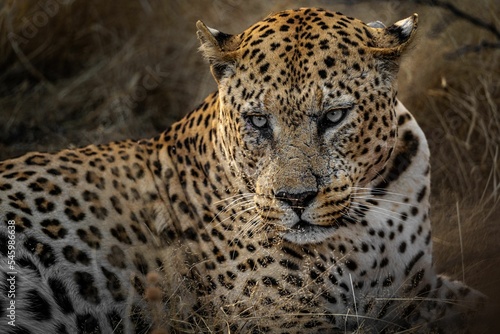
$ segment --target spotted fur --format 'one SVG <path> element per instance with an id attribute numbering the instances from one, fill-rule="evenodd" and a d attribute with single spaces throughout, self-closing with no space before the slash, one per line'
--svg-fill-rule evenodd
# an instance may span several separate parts
<path id="1" fill-rule="evenodd" d="M 408 48 L 418 25 L 416 14 L 386 28 L 379 21 L 368 25 L 339 13 L 310 8 L 276 13 L 237 35 L 227 35 L 198 22 L 198 37 L 219 88 L 196 109 L 158 137 L 139 141 L 125 141 L 50 154 L 34 153 L 0 163 L 0 327 L 8 333 L 147 333 L 154 329 L 172 332 L 301 333 L 343 332 L 457 331 L 469 310 L 476 309 L 482 295 L 466 286 L 436 274 L 432 264 L 432 238 L 429 217 L 430 170 L 427 140 L 415 120 L 396 97 L 396 77 L 401 56 Z M 8 279 L 16 271 L 16 327 L 8 326 Z M 9 269 L 9 237 L 15 233 L 15 267 Z"/>

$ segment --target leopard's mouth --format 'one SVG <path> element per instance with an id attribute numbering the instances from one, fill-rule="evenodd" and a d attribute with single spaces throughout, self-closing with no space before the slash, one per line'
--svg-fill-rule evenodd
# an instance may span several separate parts
<path id="1" fill-rule="evenodd" d="M 310 229 L 316 225 L 314 225 L 304 220 L 301 220 L 298 222 L 289 229 L 299 232 L 306 233 L 308 229 Z M 317 226 L 320 227 L 322 226 Z"/>
<path id="2" fill-rule="evenodd" d="M 338 218 L 330 225 L 317 225 L 301 219 L 291 227 L 283 234 L 283 238 L 288 241 L 299 244 L 304 244 L 319 243 L 334 235 L 340 227 L 355 223 L 354 219 L 345 215 L 343 215 Z"/>
<path id="3" fill-rule="evenodd" d="M 314 229 L 323 229 L 328 230 L 333 228 L 336 229 L 339 225 L 337 221 L 335 224 L 326 226 L 313 224 L 309 222 L 304 220 L 301 220 L 294 225 L 289 229 L 297 233 L 306 233 L 311 230 Z"/>

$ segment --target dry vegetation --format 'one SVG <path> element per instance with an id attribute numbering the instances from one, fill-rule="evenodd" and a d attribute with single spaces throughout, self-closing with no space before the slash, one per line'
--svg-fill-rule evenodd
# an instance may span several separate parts
<path id="1" fill-rule="evenodd" d="M 378 20 L 389 23 L 418 11 L 421 21 L 420 37 L 411 55 L 405 59 L 400 79 L 400 97 L 417 118 L 427 134 L 433 155 L 433 212 L 435 260 L 440 271 L 462 280 L 488 294 L 492 301 L 500 300 L 500 114 L 498 108 L 500 96 L 500 4 L 494 0 L 439 1 L 435 0 L 391 1 L 338 1 L 336 5 L 329 1 L 253 1 L 231 0 L 203 1 L 168 1 L 140 0 L 116 2 L 91 0 L 8 0 L 0 5 L 0 160 L 33 150 L 52 151 L 62 148 L 122 139 L 153 136 L 194 107 L 206 94 L 215 89 L 207 67 L 196 50 L 195 21 L 199 19 L 226 32 L 236 33 L 271 12 L 289 7 L 313 5 L 334 9 L 367 21 Z M 497 303 L 489 314 L 500 313 Z"/>

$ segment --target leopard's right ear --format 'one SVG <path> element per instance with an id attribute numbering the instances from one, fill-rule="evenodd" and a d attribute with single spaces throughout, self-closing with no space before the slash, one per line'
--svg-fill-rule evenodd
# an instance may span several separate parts
<path id="1" fill-rule="evenodd" d="M 378 65 L 379 71 L 383 74 L 383 78 L 389 82 L 393 82 L 395 76 L 399 69 L 400 58 L 409 47 L 416 34 L 418 23 L 418 14 L 413 15 L 397 22 L 388 27 L 378 21 L 372 22 L 367 24 L 369 33 L 372 37 L 371 45 L 367 49 L 378 61 Z"/>
<path id="2" fill-rule="evenodd" d="M 400 57 L 412 42 L 416 33 L 418 25 L 418 14 L 413 14 L 413 15 L 399 21 L 388 27 L 379 21 L 371 22 L 366 25 L 371 28 L 371 32 L 374 37 L 374 46 L 370 47 L 369 51 L 376 56 L 380 58 L 385 58 L 396 59 Z"/>
<path id="3" fill-rule="evenodd" d="M 238 36 L 227 34 L 206 26 L 202 21 L 198 21 L 196 24 L 198 30 L 197 35 L 201 43 L 200 50 L 211 65 L 211 71 L 218 84 L 223 78 L 234 73 L 237 57 Z"/>

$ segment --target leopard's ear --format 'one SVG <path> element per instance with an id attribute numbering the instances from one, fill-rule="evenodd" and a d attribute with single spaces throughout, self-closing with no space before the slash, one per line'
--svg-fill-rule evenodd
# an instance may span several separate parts
<path id="1" fill-rule="evenodd" d="M 367 24 L 367 28 L 373 38 L 367 49 L 369 53 L 373 54 L 378 61 L 378 67 L 383 76 L 383 80 L 389 84 L 394 82 L 394 79 L 399 69 L 399 61 L 401 56 L 408 48 L 411 44 L 416 32 L 418 24 L 418 15 L 415 14 L 405 19 L 399 21 L 386 28 L 381 22 L 374 22 Z"/>
<path id="2" fill-rule="evenodd" d="M 238 36 L 230 35 L 209 27 L 205 25 L 202 21 L 197 21 L 196 26 L 198 30 L 197 35 L 201 43 L 200 50 L 211 65 L 211 71 L 216 81 L 220 82 L 221 79 L 234 73 L 237 56 L 236 50 L 238 45 Z"/>
<path id="3" fill-rule="evenodd" d="M 413 14 L 413 15 L 405 19 L 399 21 L 388 27 L 385 27 L 382 23 L 377 21 L 367 24 L 374 37 L 373 46 L 369 48 L 371 53 L 378 57 L 389 58 L 397 58 L 410 46 L 417 29 L 418 23 L 418 14 Z"/>

